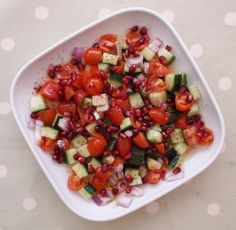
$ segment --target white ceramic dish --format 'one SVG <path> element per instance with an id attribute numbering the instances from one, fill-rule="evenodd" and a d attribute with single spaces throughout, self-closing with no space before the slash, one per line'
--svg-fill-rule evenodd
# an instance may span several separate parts
<path id="1" fill-rule="evenodd" d="M 209 166 L 218 155 L 222 147 L 225 134 L 225 129 L 222 115 L 215 99 L 206 81 L 182 40 L 172 26 L 165 22 L 160 15 L 151 10 L 142 8 L 130 8 L 116 12 L 105 18 L 97 21 L 83 28 L 49 48 L 26 64 L 17 74 L 12 84 L 11 91 L 11 103 L 13 112 L 18 125 L 25 139 L 42 169 L 57 193 L 68 208 L 81 217 L 94 221 L 106 221 L 116 219 L 132 212 L 178 187 L 201 172 Z M 183 71 L 187 73 L 190 82 L 194 82 L 199 85 L 203 95 L 203 99 L 200 105 L 204 119 L 209 127 L 213 129 L 215 136 L 215 142 L 209 147 L 200 149 L 189 157 L 184 164 L 184 169 L 185 175 L 184 179 L 172 182 L 162 182 L 155 186 L 144 186 L 145 196 L 135 199 L 130 208 L 115 207 L 114 203 L 101 207 L 96 206 L 93 202 L 87 201 L 83 199 L 78 195 L 69 191 L 66 184 L 67 182 L 68 172 L 65 166 L 53 162 L 49 156 L 41 151 L 34 142 L 33 134 L 32 130 L 28 129 L 25 120 L 25 115 L 29 114 L 29 101 L 32 91 L 35 82 L 42 81 L 42 77 L 44 77 L 49 64 L 58 64 L 69 59 L 73 47 L 78 46 L 89 46 L 101 35 L 105 33 L 110 33 L 123 34 L 128 27 L 135 24 L 147 26 L 152 36 L 157 36 L 163 40 L 165 44 L 169 44 L 173 47 L 176 58 L 174 64 L 176 71 Z"/>

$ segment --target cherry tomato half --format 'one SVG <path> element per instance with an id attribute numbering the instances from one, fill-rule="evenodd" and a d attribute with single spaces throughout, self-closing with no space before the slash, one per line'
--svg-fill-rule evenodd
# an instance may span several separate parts
<path id="1" fill-rule="evenodd" d="M 169 114 L 165 112 L 160 109 L 151 109 L 150 111 L 149 109 L 149 114 L 152 119 L 161 125 L 166 125 L 170 116 Z"/>
<path id="2" fill-rule="evenodd" d="M 97 77 L 93 77 L 88 80 L 87 81 L 85 87 L 86 92 L 90 95 L 92 96 L 95 95 L 101 94 L 103 91 L 104 86 L 103 83 L 102 79 Z"/>
<path id="3" fill-rule="evenodd" d="M 56 115 L 56 110 L 55 108 L 51 108 L 49 109 L 43 110 L 37 113 L 37 114 L 39 118 L 39 120 L 43 121 L 45 125 L 51 125 L 53 122 Z"/>
<path id="4" fill-rule="evenodd" d="M 213 143 L 214 139 L 213 133 L 211 129 L 205 127 L 203 130 L 202 135 L 200 138 L 199 143 L 202 145 L 209 145 Z"/>
<path id="5" fill-rule="evenodd" d="M 117 106 L 116 106 L 109 108 L 110 109 L 106 112 L 106 116 L 112 123 L 113 124 L 119 126 L 122 122 L 124 120 L 124 116 L 122 110 L 122 109 Z"/>
<path id="6" fill-rule="evenodd" d="M 40 147 L 43 151 L 51 153 L 53 152 L 56 145 L 56 140 L 53 140 L 49 138 L 43 137 L 42 137 L 39 144 Z"/>
<path id="7" fill-rule="evenodd" d="M 149 147 L 149 143 L 146 138 L 143 132 L 139 132 L 134 138 L 133 136 L 133 142 L 138 146 L 141 148 L 147 148 Z"/>
<path id="8" fill-rule="evenodd" d="M 182 111 L 186 111 L 191 108 L 191 107 L 194 103 L 194 99 L 190 100 L 187 98 L 192 98 L 192 95 L 187 91 L 183 93 L 182 92 L 178 92 L 176 95 L 175 100 L 175 105 L 177 110 Z"/>
<path id="9" fill-rule="evenodd" d="M 68 180 L 67 184 L 69 189 L 73 191 L 77 191 L 81 189 L 84 185 L 84 181 L 77 176 L 74 172 L 72 172 L 68 179 Z"/>
<path id="10" fill-rule="evenodd" d="M 59 94 L 60 88 L 61 88 L 59 84 L 52 80 L 50 80 L 46 82 L 42 87 L 39 92 L 43 97 L 49 100 L 59 100 Z"/>
<path id="11" fill-rule="evenodd" d="M 100 37 L 99 46 L 102 51 L 108 53 L 112 54 L 116 54 L 117 50 L 116 50 L 117 48 L 116 47 L 117 35 L 113 34 L 106 34 Z"/>
<path id="12" fill-rule="evenodd" d="M 88 51 L 85 52 L 84 59 L 86 64 L 93 65 L 97 65 L 102 59 L 102 50 L 98 48 L 93 47 L 86 50 Z"/>
<path id="13" fill-rule="evenodd" d="M 169 73 L 169 69 L 163 65 L 159 63 L 156 59 L 152 59 L 150 62 L 149 71 L 150 74 L 155 76 L 158 77 L 163 77 L 167 74 Z"/>
<path id="14" fill-rule="evenodd" d="M 106 145 L 106 143 L 100 139 L 93 137 L 88 140 L 88 146 L 89 152 L 90 152 L 92 156 L 97 157 L 102 155 L 105 149 Z"/>
<path id="15" fill-rule="evenodd" d="M 153 171 L 148 171 L 147 176 L 146 174 L 146 179 L 147 183 L 152 184 L 156 184 L 160 181 L 161 177 L 160 173 Z"/>
<path id="16" fill-rule="evenodd" d="M 116 147 L 119 152 L 120 156 L 124 157 L 127 153 L 129 153 L 132 147 L 132 140 L 129 138 L 123 138 L 119 137 L 116 143 Z"/>
<path id="17" fill-rule="evenodd" d="M 185 129 L 187 128 L 186 117 L 186 115 L 182 114 L 180 114 L 177 119 L 175 123 L 175 126 L 176 128 Z"/>

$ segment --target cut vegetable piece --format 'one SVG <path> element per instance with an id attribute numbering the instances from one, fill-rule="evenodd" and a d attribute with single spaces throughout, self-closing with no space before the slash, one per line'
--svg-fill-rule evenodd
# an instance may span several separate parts
<path id="1" fill-rule="evenodd" d="M 184 142 L 184 138 L 183 134 L 182 129 L 177 128 L 175 129 L 174 130 L 170 135 L 170 138 L 172 143 L 175 144 L 179 143 Z"/>
<path id="2" fill-rule="evenodd" d="M 105 72 L 109 71 L 110 65 L 106 63 L 99 63 L 98 65 L 98 69 L 101 70 Z"/>
<path id="3" fill-rule="evenodd" d="M 129 94 L 129 98 L 131 106 L 135 108 L 140 108 L 144 106 L 144 103 L 142 98 L 140 94 L 141 93 L 136 92 L 134 93 Z"/>
<path id="4" fill-rule="evenodd" d="M 175 75 L 173 74 L 167 74 L 165 77 L 165 84 L 167 85 L 167 89 L 168 91 L 172 91 L 174 89 L 175 79 Z"/>
<path id="5" fill-rule="evenodd" d="M 92 123 L 87 125 L 86 125 L 85 129 L 89 132 L 89 134 L 93 135 L 95 131 L 96 125 L 96 123 Z"/>
<path id="6" fill-rule="evenodd" d="M 75 153 L 76 155 L 77 151 L 75 148 L 71 148 L 73 149 L 70 149 L 65 152 L 64 153 L 64 159 L 65 163 L 69 164 L 70 165 L 71 165 L 77 162 L 73 157 Z"/>
<path id="7" fill-rule="evenodd" d="M 85 199 L 89 199 L 93 196 L 96 191 L 88 182 L 87 184 L 78 191 L 81 196 Z"/>
<path id="8" fill-rule="evenodd" d="M 72 169 L 76 174 L 79 178 L 80 179 L 81 179 L 87 176 L 88 174 L 87 170 L 86 170 L 85 166 L 78 162 L 72 167 Z"/>
<path id="9" fill-rule="evenodd" d="M 129 117 L 126 117 L 122 122 L 120 125 L 120 129 L 123 131 L 124 131 L 131 128 L 132 126 L 132 125 L 131 121 Z"/>
<path id="10" fill-rule="evenodd" d="M 192 94 L 195 100 L 197 100 L 201 98 L 201 93 L 198 87 L 199 86 L 194 85 L 190 85 L 189 88 L 190 93 Z"/>
<path id="11" fill-rule="evenodd" d="M 42 126 L 41 132 L 41 136 L 49 138 L 54 140 L 55 139 L 56 139 L 59 133 L 59 132 L 58 130 L 48 126 L 44 126 L 43 128 Z"/>
<path id="12" fill-rule="evenodd" d="M 77 148 L 78 148 L 87 143 L 87 139 L 81 135 L 80 134 L 76 136 L 72 139 L 72 141 L 71 142 L 74 147 Z"/>
<path id="13" fill-rule="evenodd" d="M 96 169 L 100 167 L 101 167 L 101 163 L 95 158 L 92 158 L 90 162 L 89 162 L 92 166 L 95 170 Z"/>
<path id="14" fill-rule="evenodd" d="M 58 124 L 60 119 L 61 119 L 64 117 L 60 114 L 56 114 L 56 115 L 52 124 L 52 127 L 56 129 L 59 129 Z"/>
<path id="15" fill-rule="evenodd" d="M 178 155 L 176 150 L 175 149 L 171 147 L 171 148 L 166 151 L 165 156 L 165 158 L 166 156 L 169 162 L 169 165 L 171 161 Z"/>
<path id="16" fill-rule="evenodd" d="M 102 106 L 98 106 L 96 109 L 97 112 L 104 112 L 108 110 L 109 108 L 109 104 L 106 104 Z"/>
<path id="17" fill-rule="evenodd" d="M 113 65 L 116 65 L 118 60 L 118 56 L 117 55 L 109 54 L 104 52 L 103 55 L 103 57 L 102 62 L 105 63 Z"/>
<path id="18" fill-rule="evenodd" d="M 194 103 L 190 109 L 190 110 L 187 115 L 189 117 L 199 114 L 199 107 L 197 103 Z"/>
<path id="19" fill-rule="evenodd" d="M 147 131 L 146 136 L 149 141 L 154 144 L 156 144 L 161 143 L 163 138 L 162 139 L 162 135 L 159 131 L 155 131 L 151 129 Z"/>
<path id="20" fill-rule="evenodd" d="M 140 166 L 144 164 L 145 162 L 144 156 L 145 154 L 145 150 L 141 149 L 136 146 L 133 146 L 131 150 L 131 158 L 129 162 L 132 165 L 136 166 Z"/>
<path id="21" fill-rule="evenodd" d="M 108 81 L 114 86 L 118 87 L 122 85 L 122 80 L 123 76 L 116 74 L 110 74 L 109 80 Z"/>
<path id="22" fill-rule="evenodd" d="M 181 86 L 187 86 L 187 75 L 184 73 L 182 73 L 181 78 Z"/>
<path id="23" fill-rule="evenodd" d="M 89 151 L 88 146 L 89 145 L 85 144 L 81 146 L 77 149 L 79 154 L 83 157 L 86 158 L 90 156 L 90 152 Z"/>
<path id="24" fill-rule="evenodd" d="M 38 94 L 31 97 L 30 105 L 31 107 L 31 112 L 34 112 L 32 113 L 47 109 L 47 107 L 42 96 Z"/>
<path id="25" fill-rule="evenodd" d="M 85 109 L 91 106 L 92 106 L 92 98 L 90 97 L 84 97 L 82 103 L 82 107 Z"/>
<path id="26" fill-rule="evenodd" d="M 139 185 L 142 184 L 142 180 L 139 174 L 139 170 L 137 169 L 131 168 L 127 168 L 125 171 L 125 176 L 131 176 L 133 179 L 134 180 L 130 183 L 128 184 L 131 186 Z"/>
<path id="27" fill-rule="evenodd" d="M 180 143 L 176 144 L 173 146 L 176 151 L 181 155 L 182 155 L 187 151 L 189 147 L 188 146 L 185 142 Z"/>
<path id="28" fill-rule="evenodd" d="M 152 130 L 161 132 L 162 131 L 162 127 L 161 129 L 160 124 L 157 123 L 153 126 L 149 128 Z"/>
<path id="29" fill-rule="evenodd" d="M 115 159 L 116 158 L 112 155 L 108 155 L 110 156 L 103 157 L 103 163 L 105 163 L 111 165 Z"/>
<path id="30" fill-rule="evenodd" d="M 159 161 L 153 159 L 148 157 L 147 160 L 147 166 L 149 170 L 152 170 L 159 169 L 157 170 L 161 169 L 162 165 Z"/>
<path id="31" fill-rule="evenodd" d="M 111 137 L 113 138 L 109 139 L 107 146 L 108 151 L 109 150 L 113 150 L 115 146 L 117 139 L 117 137 Z"/>
<path id="32" fill-rule="evenodd" d="M 163 103 L 167 100 L 167 93 L 166 91 L 163 91 L 159 92 L 153 92 L 148 95 L 148 97 L 150 101 L 153 104 L 151 105 L 157 106 Z"/>
<path id="33" fill-rule="evenodd" d="M 146 46 L 142 51 L 143 57 L 146 59 L 144 60 L 150 61 L 155 55 L 155 53 L 148 48 Z"/>
<path id="34" fill-rule="evenodd" d="M 173 54 L 166 49 L 165 48 L 161 48 L 160 50 L 159 48 L 158 55 L 160 58 L 161 56 L 165 57 L 168 65 L 172 63 L 174 61 L 175 57 Z"/>
<path id="35" fill-rule="evenodd" d="M 92 105 L 96 107 L 98 106 L 102 106 L 106 104 L 108 104 L 108 98 L 107 94 L 103 93 L 104 94 L 92 96 Z"/>

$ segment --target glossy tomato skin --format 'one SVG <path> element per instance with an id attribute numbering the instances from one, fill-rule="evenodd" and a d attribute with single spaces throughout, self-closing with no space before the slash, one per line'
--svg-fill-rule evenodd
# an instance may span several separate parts
<path id="1" fill-rule="evenodd" d="M 122 122 L 124 120 L 124 116 L 122 110 L 122 109 L 117 106 L 113 106 L 115 107 L 110 107 L 108 111 L 106 112 L 106 116 L 112 123 L 113 124 L 119 126 Z"/>
<path id="2" fill-rule="evenodd" d="M 194 100 L 190 101 L 189 102 L 188 98 L 193 96 L 187 91 L 183 93 L 182 92 L 178 92 L 176 95 L 175 100 L 175 105 L 177 110 L 184 112 L 189 110 L 194 103 Z"/>
<path id="3" fill-rule="evenodd" d="M 202 145 L 208 145 L 212 144 L 214 140 L 214 136 L 212 130 L 208 128 L 204 127 L 202 131 L 202 135 L 200 136 L 199 143 Z"/>
<path id="4" fill-rule="evenodd" d="M 128 108 L 130 105 L 130 104 L 128 99 L 123 100 L 121 99 L 116 99 L 115 101 L 115 105 L 122 109 L 123 112 L 125 112 Z"/>
<path id="5" fill-rule="evenodd" d="M 111 171 L 103 172 L 102 172 L 100 167 L 95 170 L 94 177 L 92 182 L 92 186 L 96 189 L 97 192 L 101 191 L 104 187 L 105 189 L 107 179 L 111 176 L 112 172 Z"/>
<path id="6" fill-rule="evenodd" d="M 71 86 L 67 86 L 64 88 L 64 92 L 66 101 L 69 101 L 75 94 L 75 93 L 72 87 Z"/>
<path id="7" fill-rule="evenodd" d="M 161 144 L 156 144 L 155 147 L 158 153 L 163 154 L 166 152 L 164 143 L 159 143 Z"/>
<path id="8" fill-rule="evenodd" d="M 178 117 L 176 123 L 175 121 L 175 126 L 176 128 L 185 129 L 187 128 L 186 117 L 186 115 L 184 114 L 180 114 Z"/>
<path id="9" fill-rule="evenodd" d="M 84 59 L 86 64 L 93 65 L 97 65 L 102 59 L 102 50 L 98 48 L 93 47 L 86 50 L 88 51 L 85 52 Z"/>
<path id="10" fill-rule="evenodd" d="M 78 178 L 78 176 L 73 172 L 72 172 L 68 179 L 68 180 L 67 184 L 69 189 L 73 191 L 77 191 L 81 189 L 84 185 L 85 184 L 83 180 Z"/>
<path id="11" fill-rule="evenodd" d="M 197 132 L 198 128 L 196 126 L 192 125 L 193 126 L 188 126 L 188 128 L 184 129 L 183 132 L 185 140 L 186 143 L 191 147 L 196 147 L 199 143 L 199 135 L 198 137 Z"/>
<path id="12" fill-rule="evenodd" d="M 88 94 L 92 96 L 100 94 L 104 91 L 103 90 L 104 87 L 102 79 L 97 77 L 93 77 L 87 80 L 85 85 L 85 89 Z"/>
<path id="13" fill-rule="evenodd" d="M 123 85 L 119 87 L 114 89 L 112 93 L 112 97 L 118 98 L 122 98 L 122 99 L 127 97 L 127 88 L 123 83 Z"/>
<path id="14" fill-rule="evenodd" d="M 53 140 L 49 138 L 43 137 L 42 137 L 39 144 L 40 147 L 43 151 L 51 153 L 53 152 L 56 145 L 56 140 Z"/>
<path id="15" fill-rule="evenodd" d="M 77 105 L 77 106 L 81 107 L 84 97 L 88 96 L 88 93 L 87 93 L 83 90 L 82 89 L 80 90 L 75 91 L 74 99 Z"/>
<path id="16" fill-rule="evenodd" d="M 160 109 L 151 109 L 150 111 L 149 109 L 149 114 L 152 119 L 161 125 L 166 125 L 170 116 L 169 114 L 165 112 Z"/>
<path id="17" fill-rule="evenodd" d="M 68 101 L 63 101 L 59 103 L 58 108 L 58 112 L 63 115 L 64 115 L 65 112 L 70 113 L 73 117 L 76 113 L 76 104 L 72 101 L 66 102 Z"/>
<path id="18" fill-rule="evenodd" d="M 143 148 L 144 148 L 144 149 L 149 147 L 150 146 L 149 143 L 146 138 L 143 132 L 139 132 L 134 138 L 133 136 L 133 141 L 138 147 Z"/>
<path id="19" fill-rule="evenodd" d="M 119 60 L 116 66 L 113 67 L 115 67 L 115 71 L 114 69 L 113 72 L 119 75 L 123 75 L 124 69 L 124 62 L 120 60 Z"/>
<path id="20" fill-rule="evenodd" d="M 117 52 L 116 47 L 117 35 L 113 34 L 106 34 L 100 37 L 99 45 L 99 48 L 104 52 L 112 54 L 116 54 Z"/>
<path id="21" fill-rule="evenodd" d="M 39 120 L 43 121 L 44 123 L 44 125 L 51 125 L 53 122 L 56 115 L 56 111 L 57 112 L 55 108 L 51 108 L 49 109 L 43 110 L 37 113 L 37 114 L 39 118 Z"/>
<path id="22" fill-rule="evenodd" d="M 163 77 L 169 73 L 170 72 L 168 68 L 159 63 L 156 59 L 153 59 L 150 61 L 149 72 L 153 77 L 154 79 L 154 75 L 156 77 Z"/>
<path id="23" fill-rule="evenodd" d="M 54 101 L 59 100 L 59 92 L 61 88 L 59 84 L 52 80 L 50 80 L 46 82 L 42 87 L 39 92 L 45 99 L 52 100 Z"/>
<path id="24" fill-rule="evenodd" d="M 163 80 L 157 77 L 153 74 L 154 75 L 151 75 L 148 79 L 147 87 L 146 87 L 148 91 L 154 92 L 158 92 L 165 91 L 167 89 L 167 85 L 165 84 Z"/>
<path id="25" fill-rule="evenodd" d="M 160 173 L 153 171 L 148 171 L 147 176 L 146 174 L 146 179 L 147 183 L 152 184 L 157 184 L 160 180 L 161 178 Z"/>
<path id="26" fill-rule="evenodd" d="M 132 145 L 132 140 L 129 138 L 123 138 L 119 137 L 116 143 L 116 147 L 119 152 L 119 154 L 122 158 L 123 157 L 128 153 L 131 151 Z"/>
<path id="27" fill-rule="evenodd" d="M 106 145 L 106 144 L 103 140 L 93 137 L 88 139 L 88 148 L 91 155 L 91 156 L 98 157 L 102 155 L 105 149 Z"/>

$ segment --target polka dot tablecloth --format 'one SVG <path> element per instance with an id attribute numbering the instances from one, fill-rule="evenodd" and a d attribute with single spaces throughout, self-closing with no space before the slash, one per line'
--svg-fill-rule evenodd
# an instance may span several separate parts
<path id="1" fill-rule="evenodd" d="M 236 154 L 234 144 L 236 133 L 236 125 L 235 121 L 236 113 L 236 84 L 235 80 L 236 74 L 235 62 L 236 46 L 236 0 L 197 0 L 193 1 L 137 0 L 105 0 L 93 1 L 75 0 L 61 1 L 37 0 L 33 1 L 27 0 L 0 0 L 0 144 L 0 230 L 22 229 L 27 230 L 72 230 L 77 229 L 90 230 L 101 229 L 105 230 L 132 229 L 143 229 L 202 230 L 231 230 L 236 229 L 236 185 L 235 181 L 236 169 Z M 24 63 L 49 46 L 95 19 L 103 17 L 118 9 L 132 6 L 141 6 L 150 8 L 160 13 L 170 23 L 176 28 L 203 72 L 222 109 L 226 123 L 226 139 L 220 155 L 210 167 L 198 176 L 171 193 L 149 204 L 145 207 L 123 218 L 107 223 L 93 223 L 80 218 L 65 207 L 47 180 L 26 144 L 13 118 L 9 101 L 9 91 L 11 83 L 16 73 Z"/>

